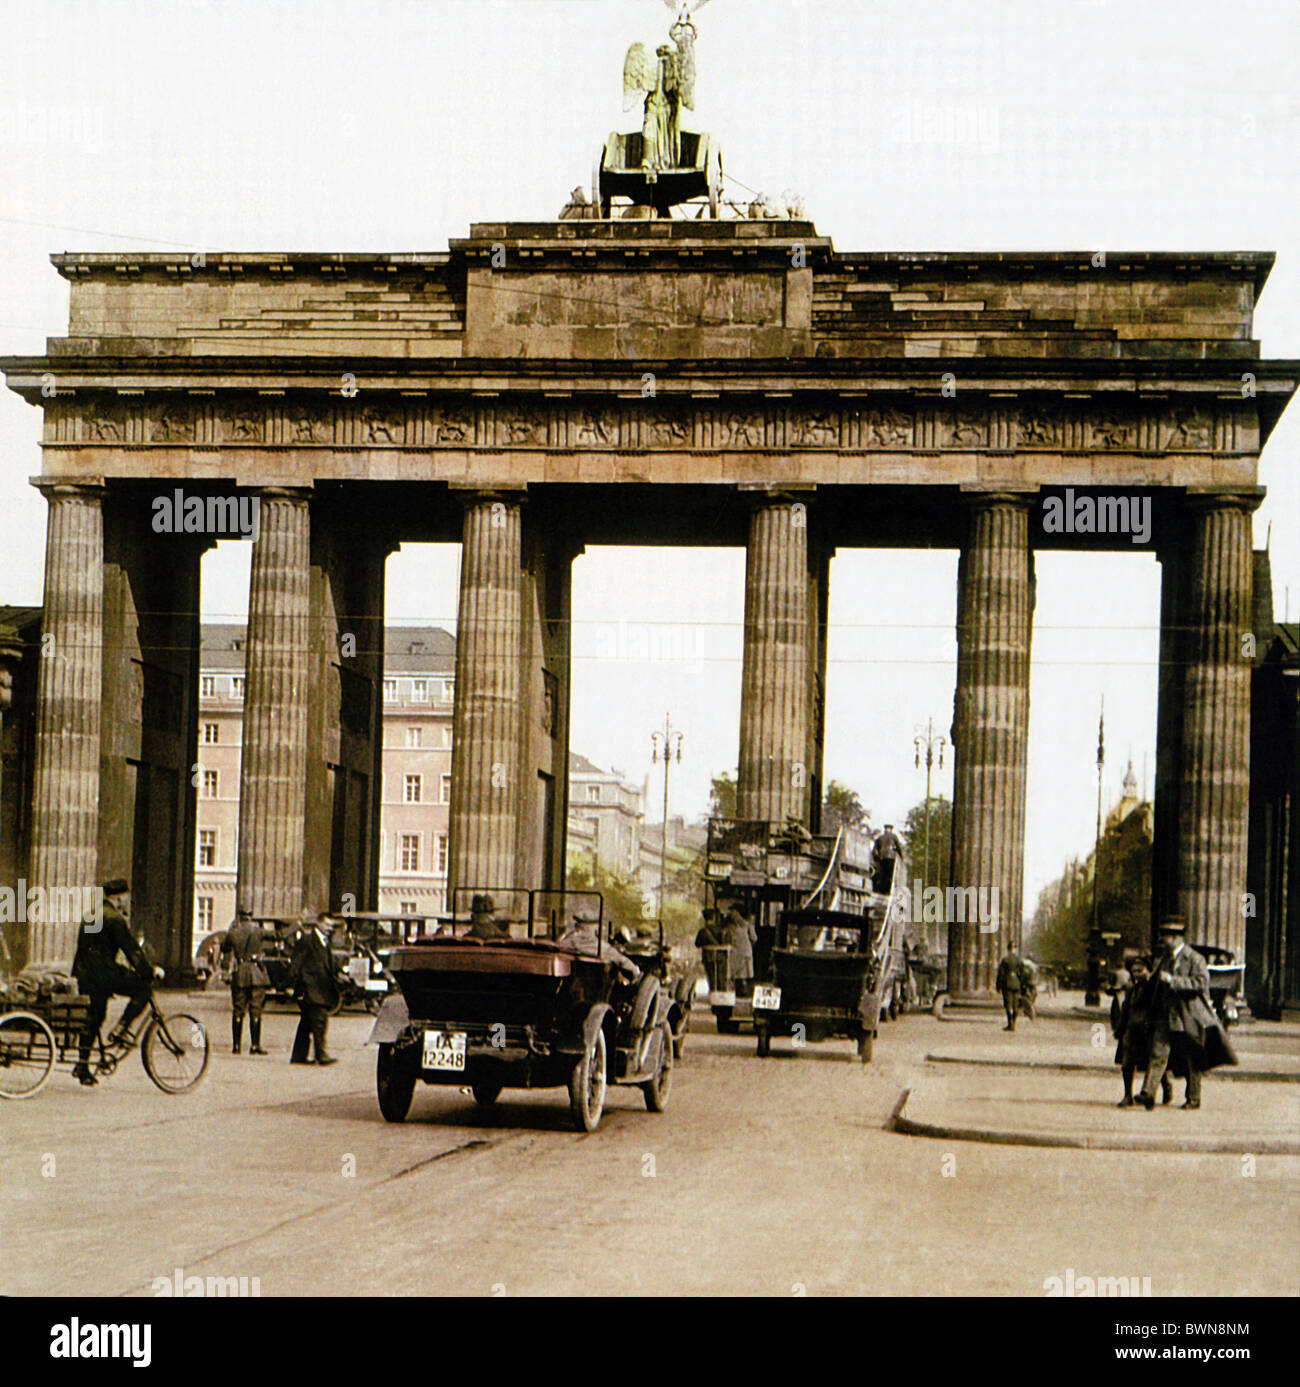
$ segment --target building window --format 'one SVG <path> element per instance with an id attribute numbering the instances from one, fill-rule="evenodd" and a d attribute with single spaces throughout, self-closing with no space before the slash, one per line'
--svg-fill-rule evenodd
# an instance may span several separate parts
<path id="1" fill-rule="evenodd" d="M 405 871 L 419 871 L 419 835 L 407 835 L 403 834 L 400 841 L 400 868 Z"/>
<path id="2" fill-rule="evenodd" d="M 398 702 L 398 681 L 395 679 L 385 679 L 383 683 L 383 694 L 385 703 Z"/>
<path id="3" fill-rule="evenodd" d="M 422 776 L 418 774 L 407 774 L 404 780 L 404 799 L 406 803 L 419 803 L 422 799 Z"/>
<path id="4" fill-rule="evenodd" d="M 214 867 L 216 863 L 216 829 L 199 829 L 198 834 L 198 857 L 197 866 L 202 867 Z"/>
<path id="5" fill-rule="evenodd" d="M 411 692 L 412 701 L 419 702 L 428 702 L 428 681 L 425 679 L 416 679 L 412 681 Z"/>
<path id="6" fill-rule="evenodd" d="M 399 904 L 399 914 L 414 916 L 417 912 L 417 903 L 414 901 L 401 901 Z"/>
<path id="7" fill-rule="evenodd" d="M 200 691 L 201 697 L 208 698 L 216 697 L 215 677 L 210 675 L 201 676 L 201 686 Z"/>
<path id="8" fill-rule="evenodd" d="M 446 875 L 448 867 L 448 837 L 444 835 L 438 835 L 437 842 L 437 871 L 439 875 Z"/>
<path id="9" fill-rule="evenodd" d="M 199 932 L 204 935 L 213 932 L 214 910 L 214 899 L 210 896 L 198 896 L 197 901 L 196 921 Z"/>
<path id="10" fill-rule="evenodd" d="M 214 722 L 205 722 L 203 725 L 203 740 L 205 744 L 215 744 L 219 743 L 219 724 Z"/>
<path id="11" fill-rule="evenodd" d="M 449 749 L 453 747 L 453 729 L 451 725 L 447 724 L 442 728 L 443 746 Z"/>
<path id="12" fill-rule="evenodd" d="M 204 798 L 214 799 L 218 797 L 219 791 L 219 773 L 215 770 L 204 770 L 202 778 L 202 794 Z"/>
<path id="13" fill-rule="evenodd" d="M 408 726 L 406 729 L 406 746 L 409 748 L 419 748 L 422 744 L 422 728 L 415 726 Z"/>
<path id="14" fill-rule="evenodd" d="M 454 680 L 450 679 L 445 679 L 442 684 L 442 696 L 444 700 L 450 702 L 454 700 Z"/>
<path id="15" fill-rule="evenodd" d="M 452 777 L 450 773 L 442 774 L 441 781 L 441 803 L 446 805 L 451 803 L 452 785 Z"/>
<path id="16" fill-rule="evenodd" d="M 243 700 L 244 696 L 244 689 L 245 681 L 243 676 L 234 676 L 231 680 L 231 688 L 232 696 L 236 699 Z"/>
<path id="17" fill-rule="evenodd" d="M 600 803 L 600 787 L 597 785 L 589 785 L 587 788 L 587 800 L 591 803 Z"/>

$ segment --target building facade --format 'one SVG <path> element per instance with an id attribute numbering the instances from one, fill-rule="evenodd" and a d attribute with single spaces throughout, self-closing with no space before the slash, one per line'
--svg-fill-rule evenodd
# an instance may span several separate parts
<path id="1" fill-rule="evenodd" d="M 444 911 L 446 900 L 455 656 L 455 637 L 438 627 L 390 627 L 385 629 L 378 909 L 394 913 L 431 914 Z M 196 949 L 209 932 L 226 929 L 236 909 L 241 755 L 245 696 L 245 626 L 208 624 L 201 631 L 199 743 L 195 773 L 198 802 L 195 873 L 194 936 Z M 361 908 L 357 902 L 338 901 L 335 909 Z"/>

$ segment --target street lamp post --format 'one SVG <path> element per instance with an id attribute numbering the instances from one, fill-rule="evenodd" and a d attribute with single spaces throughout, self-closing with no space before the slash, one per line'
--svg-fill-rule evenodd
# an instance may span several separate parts
<path id="1" fill-rule="evenodd" d="M 915 765 L 919 770 L 923 759 L 926 771 L 926 790 L 923 814 L 922 899 L 928 880 L 929 827 L 932 771 L 937 756 L 939 768 L 943 769 L 943 755 L 948 742 L 942 733 L 935 734 L 932 718 L 928 718 L 924 735 L 917 724 L 914 740 Z M 936 926 L 935 953 L 939 952 L 937 935 L 940 927 Z"/>
<path id="2" fill-rule="evenodd" d="M 662 758 L 664 771 L 663 814 L 661 849 L 658 922 L 662 932 L 666 885 L 666 866 L 668 827 L 670 764 L 674 757 L 680 765 L 683 734 L 672 728 L 670 715 L 666 714 L 663 730 L 652 733 L 652 763 L 656 763 Z"/>

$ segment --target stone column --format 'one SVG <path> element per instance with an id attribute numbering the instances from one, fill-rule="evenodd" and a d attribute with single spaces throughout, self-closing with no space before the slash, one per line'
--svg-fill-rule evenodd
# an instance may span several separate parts
<path id="1" fill-rule="evenodd" d="M 964 890 L 963 919 L 948 921 L 948 986 L 953 997 L 991 992 L 999 959 L 1009 944 L 1019 946 L 1023 895 L 1023 847 L 1033 586 L 1032 559 L 1028 538 L 1028 497 L 991 493 L 975 500 L 959 573 L 957 685 L 952 736 L 955 757 L 952 832 L 951 886 Z M 972 903 L 980 918 L 970 919 Z"/>
<path id="2" fill-rule="evenodd" d="M 467 503 L 464 521 L 458 622 L 447 906 L 453 907 L 455 889 L 475 887 L 509 889 L 515 886 L 521 761 L 522 615 L 521 501 L 512 495 L 479 494 Z"/>
<path id="3" fill-rule="evenodd" d="M 1247 886 L 1250 678 L 1252 662 L 1242 640 L 1252 629 L 1251 513 L 1257 503 L 1254 498 L 1216 497 L 1191 501 L 1184 614 L 1186 632 L 1178 844 L 1178 902 L 1187 922 L 1188 940 L 1231 948 L 1242 958 L 1246 934 L 1242 903 Z"/>
<path id="4" fill-rule="evenodd" d="M 310 504 L 307 490 L 267 489 L 260 493 L 259 533 L 253 550 L 247 638 L 238 846 L 238 902 L 258 916 L 296 916 L 307 906 L 322 908 L 328 903 L 304 901 L 304 868 L 310 633 Z"/>
<path id="5" fill-rule="evenodd" d="M 1156 765 L 1152 859 L 1152 942 L 1160 918 L 1178 909 L 1178 863 L 1179 819 L 1186 636 L 1183 617 L 1187 542 L 1185 530 L 1170 518 L 1169 531 L 1158 553 L 1161 566 L 1161 592 Z"/>
<path id="6" fill-rule="evenodd" d="M 41 488 L 49 502 L 41 657 L 39 664 L 29 886 L 44 888 L 45 904 L 42 921 L 31 924 L 29 959 L 36 962 L 72 959 L 80 913 L 63 892 L 89 889 L 98 883 L 98 841 L 103 640 L 103 538 L 102 487 L 56 484 Z"/>
<path id="7" fill-rule="evenodd" d="M 737 803 L 738 818 L 783 823 L 788 817 L 809 824 L 810 668 L 814 657 L 807 504 L 780 495 L 759 501 L 751 513 L 747 554 L 741 719 Z"/>

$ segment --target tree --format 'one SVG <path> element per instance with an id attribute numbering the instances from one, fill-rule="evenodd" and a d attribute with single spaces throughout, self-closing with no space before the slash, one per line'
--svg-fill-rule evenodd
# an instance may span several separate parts
<path id="1" fill-rule="evenodd" d="M 599 891 L 603 897 L 605 919 L 612 920 L 615 927 L 637 928 L 645 924 L 645 903 L 640 888 L 631 878 L 606 870 L 597 864 L 594 875 L 586 864 L 576 863 L 566 873 L 566 887 L 572 891 Z"/>
<path id="2" fill-rule="evenodd" d="M 709 814 L 711 818 L 735 818 L 737 810 L 737 785 L 736 778 L 731 772 L 725 772 L 712 778 Z"/>
<path id="3" fill-rule="evenodd" d="M 822 807 L 822 832 L 831 833 L 838 831 L 842 827 L 861 828 L 868 817 L 857 792 L 836 780 L 831 780 L 827 786 Z"/>
<path id="4" fill-rule="evenodd" d="M 1125 948 L 1145 953 L 1150 947 L 1152 848 L 1150 806 L 1143 804 L 1119 821 L 1107 824 L 1101 843 L 1100 870 L 1097 880 L 1097 915 L 1101 931 L 1120 935 L 1108 951 L 1113 957 L 1121 957 Z M 1045 960 L 1081 968 L 1086 961 L 1088 936 L 1092 928 L 1095 852 L 1082 861 L 1072 860 L 1061 875 L 1041 891 L 1027 934 L 1035 954 Z"/>
<path id="5" fill-rule="evenodd" d="M 952 803 L 941 796 L 932 796 L 929 803 L 928 839 L 926 831 L 926 805 L 924 799 L 908 810 L 902 835 L 906 851 L 909 874 L 923 879 L 923 886 L 947 887 L 950 881 L 950 848 Z"/>

